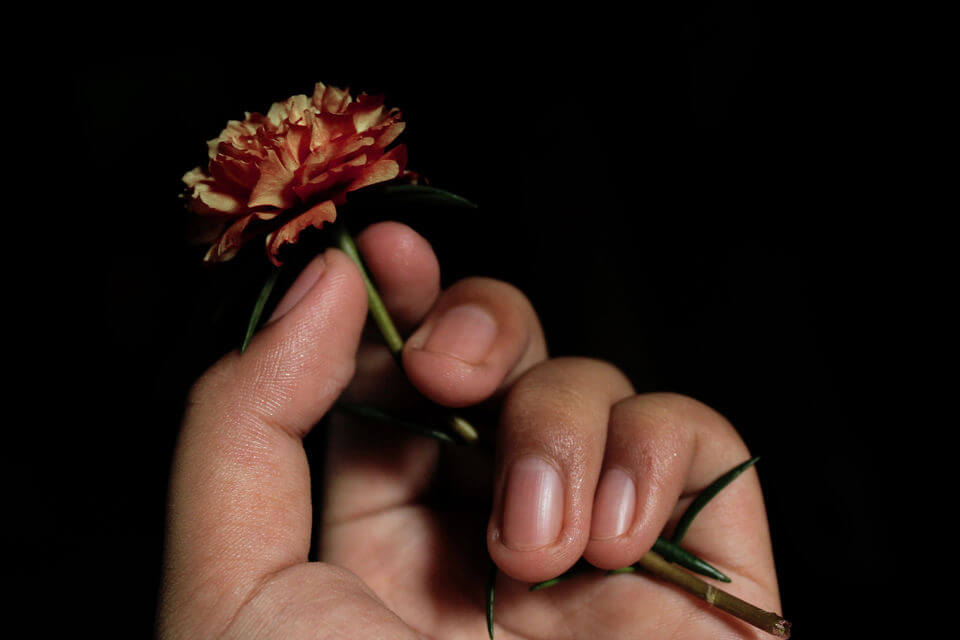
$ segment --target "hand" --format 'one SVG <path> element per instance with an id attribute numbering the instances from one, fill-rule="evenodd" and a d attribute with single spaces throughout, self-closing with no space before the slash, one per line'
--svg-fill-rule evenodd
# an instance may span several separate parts
<path id="1" fill-rule="evenodd" d="M 542 330 L 530 303 L 511 285 L 487 279 L 465 279 L 441 293 L 438 263 L 427 241 L 402 224 L 384 223 L 369 227 L 357 242 L 401 332 L 414 330 L 402 353 L 407 382 L 375 335 L 363 338 L 367 297 L 358 271 L 345 255 L 332 248 L 305 269 L 243 355 L 228 354 L 201 377 L 192 390 L 172 472 L 164 586 L 158 620 L 162 638 L 485 638 L 484 599 L 489 553 L 501 571 L 496 590 L 497 638 L 686 638 L 763 637 L 763 633 L 643 574 L 583 576 L 532 594 L 528 583 L 558 576 L 583 556 L 600 569 L 619 568 L 634 563 L 675 520 L 695 492 L 750 455 L 735 431 L 723 418 L 695 400 L 671 394 L 636 394 L 623 374 L 607 363 L 584 359 L 548 359 Z M 765 609 L 780 610 L 775 572 L 758 478 L 752 468 L 714 499 L 690 528 L 683 544 L 734 579 L 725 589 Z M 334 411 L 330 419 L 320 522 L 312 523 L 311 482 L 302 439 L 341 396 L 383 407 L 409 405 L 423 398 L 453 408 L 482 402 L 500 415 L 485 436 L 496 439 L 496 461 L 483 459 L 483 450 L 448 446 L 383 425 L 369 424 Z M 320 562 L 308 562 L 312 531 Z"/>

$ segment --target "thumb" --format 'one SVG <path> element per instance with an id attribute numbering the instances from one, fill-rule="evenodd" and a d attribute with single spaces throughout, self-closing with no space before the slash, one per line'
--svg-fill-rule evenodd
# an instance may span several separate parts
<path id="1" fill-rule="evenodd" d="M 356 267 L 346 255 L 337 249 L 329 249 L 308 265 L 281 299 L 266 326 L 258 332 L 241 358 L 236 373 L 246 383 L 242 392 L 257 404 L 264 418 L 298 436 L 304 436 L 329 409 L 352 378 L 355 368 L 355 359 L 367 311 L 365 286 Z"/>
<path id="2" fill-rule="evenodd" d="M 264 577 L 307 560 L 311 527 L 309 470 L 300 440 L 335 402 L 353 374 L 355 357 L 367 309 L 365 289 L 358 270 L 343 253 L 332 249 L 310 263 L 281 301 L 267 326 L 257 334 L 242 357 L 237 351 L 225 357 L 201 377 L 192 390 L 174 460 L 171 478 L 163 610 L 172 615 L 192 617 L 214 625 L 227 620 Z"/>

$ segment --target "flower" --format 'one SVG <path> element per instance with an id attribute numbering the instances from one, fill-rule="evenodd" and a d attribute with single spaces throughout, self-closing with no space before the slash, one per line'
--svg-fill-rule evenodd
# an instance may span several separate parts
<path id="1" fill-rule="evenodd" d="M 243 121 L 230 121 L 218 137 L 208 142 L 209 163 L 206 168 L 197 167 L 182 176 L 188 188 L 188 209 L 200 216 L 195 240 L 213 242 L 204 258 L 204 262 L 221 262 L 231 259 L 246 242 L 265 233 L 266 254 L 273 263 L 280 266 L 278 254 L 282 245 L 296 243 L 302 230 L 336 220 L 338 206 L 345 202 L 347 193 L 376 183 L 413 175 L 406 171 L 406 148 L 402 144 L 386 150 L 405 128 L 398 109 L 385 110 L 383 96 L 362 94 L 354 100 L 348 91 L 318 83 L 311 98 L 299 94 L 272 105 L 267 114 L 246 113 Z"/>

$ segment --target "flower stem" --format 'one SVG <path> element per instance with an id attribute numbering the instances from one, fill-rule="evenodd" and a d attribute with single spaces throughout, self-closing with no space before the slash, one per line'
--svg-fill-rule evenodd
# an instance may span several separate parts
<path id="1" fill-rule="evenodd" d="M 347 254 L 359 269 L 366 287 L 369 312 L 384 338 L 393 357 L 400 363 L 400 360 L 404 342 L 394 324 L 372 280 L 369 276 L 353 239 L 343 223 L 338 223 L 333 226 L 338 247 Z"/>
<path id="2" fill-rule="evenodd" d="M 778 614 L 762 610 L 742 600 L 701 580 L 695 576 L 670 563 L 654 552 L 647 552 L 637 564 L 648 572 L 702 599 L 708 603 L 768 633 L 781 638 L 790 638 L 791 624 Z"/>
<path id="3" fill-rule="evenodd" d="M 404 342 L 394 324 L 381 297 L 367 271 L 352 237 L 344 224 L 340 222 L 333 225 L 334 234 L 339 248 L 346 253 L 357 266 L 364 281 L 368 297 L 368 306 L 370 315 L 381 332 L 394 359 L 402 369 L 402 353 Z M 461 438 L 468 443 L 476 442 L 479 437 L 475 428 L 464 417 L 457 415 L 446 415 L 446 421 L 449 427 Z"/>

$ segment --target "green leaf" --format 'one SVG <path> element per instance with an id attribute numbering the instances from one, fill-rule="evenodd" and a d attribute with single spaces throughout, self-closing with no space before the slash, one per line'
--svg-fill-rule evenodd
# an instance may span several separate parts
<path id="1" fill-rule="evenodd" d="M 245 351 L 258 327 L 267 302 L 279 276 L 280 272 L 280 268 L 274 268 L 270 274 L 262 289 L 252 312 L 243 341 L 240 348 L 241 354 Z"/>
<path id="2" fill-rule="evenodd" d="M 349 403 L 341 401 L 335 405 L 337 409 L 351 413 L 355 415 L 400 427 L 415 434 L 449 443 L 455 443 L 454 437 L 439 430 L 417 424 L 386 413 L 379 409 L 368 405 L 353 403 Z"/>
<path id="3" fill-rule="evenodd" d="M 693 554 L 678 546 L 659 537 L 653 546 L 653 550 L 667 560 L 680 565 L 696 573 L 716 579 L 720 581 L 730 583 L 731 579 L 711 565 Z"/>
<path id="4" fill-rule="evenodd" d="M 498 572 L 496 564 L 491 561 L 491 567 L 486 590 L 486 615 L 487 627 L 490 640 L 494 639 L 494 595 L 497 573 Z"/>
<path id="5" fill-rule="evenodd" d="M 708 502 L 742 473 L 748 469 L 758 461 L 760 457 L 754 457 L 733 468 L 721 476 L 700 492 L 681 517 L 671 538 L 672 544 L 679 544 L 683 538 L 694 519 Z"/>
<path id="6" fill-rule="evenodd" d="M 374 204 L 379 206 L 392 204 L 406 206 L 437 206 L 461 208 L 479 208 L 476 204 L 454 193 L 441 189 L 424 185 L 402 184 L 400 185 L 388 185 L 377 187 L 368 187 L 352 193 L 348 197 L 348 203 L 361 205 Z"/>

